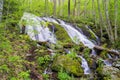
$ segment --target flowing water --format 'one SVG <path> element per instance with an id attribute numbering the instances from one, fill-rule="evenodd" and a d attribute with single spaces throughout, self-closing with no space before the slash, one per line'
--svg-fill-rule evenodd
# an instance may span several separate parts
<path id="1" fill-rule="evenodd" d="M 63 28 L 64 26 L 64 28 L 70 37 L 73 41 L 74 42 L 77 44 L 79 44 L 81 42 L 86 46 L 92 49 L 95 45 L 94 46 L 94 42 L 93 44 L 90 40 L 88 40 L 86 36 L 81 33 L 81 32 L 76 29 L 71 25 L 67 23 L 63 22 L 65 21 L 59 20 L 60 22 L 60 24 Z"/>
<path id="2" fill-rule="evenodd" d="M 82 30 L 81 32 L 79 27 L 78 29 L 80 30 L 78 30 L 73 26 L 59 19 L 57 20 L 53 18 L 45 17 L 41 18 L 29 13 L 24 13 L 24 14 L 21 20 L 25 20 L 27 21 L 27 25 L 25 26 L 27 26 L 25 30 L 28 35 L 29 35 L 31 39 L 41 41 L 47 41 L 52 43 L 56 43 L 57 40 L 54 34 L 54 32 L 51 32 L 45 23 L 46 22 L 50 22 L 55 23 L 61 25 L 61 27 L 63 27 L 66 31 L 70 37 L 73 41 L 74 42 L 77 44 L 79 44 L 81 42 L 86 46 L 92 49 L 95 45 L 95 44 L 88 39 L 82 32 Z M 31 22 L 31 24 L 28 23 Z M 59 20 L 59 24 L 58 22 Z"/>
<path id="3" fill-rule="evenodd" d="M 54 35 L 54 27 L 52 31 L 50 31 L 48 27 L 47 22 L 51 22 L 59 25 L 64 28 L 74 43 L 79 44 L 81 42 L 86 46 L 91 49 L 92 49 L 92 54 L 94 55 L 96 54 L 93 48 L 96 45 L 86 37 L 83 33 L 81 29 L 76 26 L 72 26 L 71 24 L 65 22 L 65 21 L 58 19 L 57 20 L 53 18 L 45 17 L 43 17 L 41 18 L 29 13 L 24 13 L 24 14 L 20 22 L 20 26 L 21 30 L 22 33 L 22 29 L 23 25 L 21 24 L 26 23 L 24 24 L 25 26 L 25 33 L 27 33 L 33 41 L 34 40 L 35 40 L 43 42 L 45 42 L 43 41 L 53 43 L 55 44 L 57 42 L 56 35 Z M 84 70 L 84 74 L 89 74 L 90 72 L 90 71 L 87 61 L 81 56 L 77 56 L 82 59 L 82 63 L 81 67 L 82 66 Z M 97 39 L 98 37 L 94 34 Z"/>
<path id="4" fill-rule="evenodd" d="M 56 43 L 56 38 L 53 32 L 51 32 L 47 26 L 48 25 L 44 23 L 46 22 L 41 18 L 38 17 L 34 15 L 32 15 L 28 13 L 24 13 L 24 15 L 21 20 L 22 20 L 22 21 L 22 23 L 26 23 L 25 27 L 26 25 L 25 31 L 30 37 L 32 40 L 35 40 L 43 42 L 47 42 Z M 22 28 L 22 25 L 20 24 L 21 27 L 19 28 Z M 23 21 L 27 21 L 25 22 L 23 22 Z"/>
<path id="5" fill-rule="evenodd" d="M 89 74 L 90 73 L 90 69 L 86 60 L 84 60 L 86 59 L 81 56 L 77 56 L 82 59 L 82 65 L 81 65 L 84 70 L 84 74 Z"/>

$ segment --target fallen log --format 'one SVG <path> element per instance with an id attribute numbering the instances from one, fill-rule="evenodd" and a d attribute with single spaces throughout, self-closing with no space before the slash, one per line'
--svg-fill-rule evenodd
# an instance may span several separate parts
<path id="1" fill-rule="evenodd" d="M 94 49 L 96 50 L 105 51 L 111 54 L 113 54 L 119 56 L 120 56 L 120 53 L 118 51 L 107 49 L 109 48 L 104 48 L 100 46 L 95 46 Z"/>

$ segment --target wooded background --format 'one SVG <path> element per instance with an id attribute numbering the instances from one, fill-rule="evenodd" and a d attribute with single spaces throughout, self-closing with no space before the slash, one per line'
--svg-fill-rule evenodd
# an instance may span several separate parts
<path id="1" fill-rule="evenodd" d="M 9 23 L 14 22 L 18 23 L 21 17 L 24 12 L 29 12 L 35 14 L 39 16 L 53 16 L 57 18 L 60 18 L 69 20 L 75 22 L 82 22 L 86 24 L 91 23 L 93 28 L 97 31 L 95 32 L 100 32 L 100 35 L 98 35 L 102 38 L 105 35 L 107 35 L 109 40 L 112 44 L 119 43 L 120 29 L 120 14 L 120 1 L 118 0 L 0 0 L 0 15 L 5 23 Z"/>

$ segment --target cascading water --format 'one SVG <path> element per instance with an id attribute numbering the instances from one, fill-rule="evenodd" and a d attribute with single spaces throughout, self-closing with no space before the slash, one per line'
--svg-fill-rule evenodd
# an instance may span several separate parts
<path id="1" fill-rule="evenodd" d="M 94 46 L 94 42 L 93 44 L 89 39 L 88 41 L 87 37 L 77 30 L 72 26 L 71 25 L 66 23 L 63 21 L 59 19 L 60 24 L 63 28 L 64 26 L 64 28 L 67 32 L 70 37 L 73 41 L 74 42 L 77 44 L 79 44 L 81 42 L 86 46 L 92 49 L 95 45 Z"/>
<path id="2" fill-rule="evenodd" d="M 95 42 L 94 40 L 95 44 L 100 45 L 100 40 L 96 34 L 88 27 L 90 26 L 85 25 L 86 28 L 95 36 L 96 40 Z M 97 40 L 97 44 L 96 42 Z"/>
<path id="3" fill-rule="evenodd" d="M 47 22 L 45 21 L 55 23 L 61 25 L 67 32 L 70 37 L 73 41 L 74 42 L 77 44 L 79 44 L 81 42 L 86 46 L 92 49 L 95 45 L 89 40 L 88 40 L 86 36 L 81 33 L 81 31 L 79 31 L 69 24 L 64 22 L 65 21 L 63 21 L 59 19 L 58 18 L 59 24 L 55 19 L 47 17 L 40 18 L 32 14 L 28 13 L 24 13 L 24 15 L 21 20 L 22 22 L 22 20 L 26 20 L 27 22 L 26 28 L 25 30 L 28 35 L 34 40 L 43 41 L 47 41 L 47 40 L 53 43 L 56 43 L 56 39 L 54 33 L 51 32 L 48 27 L 43 23 Z M 32 23 L 27 23 L 30 22 Z M 20 26 L 22 26 L 21 24 Z"/>
<path id="4" fill-rule="evenodd" d="M 47 26 L 48 25 L 44 23 L 46 22 L 42 19 L 34 15 L 32 15 L 28 13 L 24 13 L 24 15 L 21 20 L 20 22 L 20 28 L 24 27 L 23 26 L 22 24 L 21 26 L 21 23 L 25 23 L 26 28 L 25 26 L 25 32 L 29 35 L 32 40 L 35 40 L 43 42 L 47 42 L 56 43 L 56 38 L 54 34 L 54 33 L 51 32 Z M 25 21 L 27 22 L 22 22 Z"/>
<path id="5" fill-rule="evenodd" d="M 81 29 L 76 26 L 77 27 L 74 27 L 71 25 L 59 19 L 55 20 L 54 18 L 45 17 L 41 18 L 29 13 L 24 13 L 24 14 L 20 22 L 20 25 L 21 31 L 23 26 L 22 23 L 24 23 L 24 21 L 26 21 L 24 25 L 26 26 L 25 29 L 25 33 L 27 33 L 33 41 L 34 40 L 35 40 L 43 42 L 46 41 L 44 42 L 48 41 L 46 42 L 56 43 L 57 40 L 54 34 L 54 29 L 52 33 L 47 26 L 47 24 L 45 23 L 50 22 L 60 25 L 64 28 L 70 37 L 73 41 L 74 43 L 79 44 L 81 42 L 86 46 L 91 49 L 94 49 L 92 48 L 96 45 L 88 39 L 82 32 Z M 84 74 L 89 74 L 90 72 L 90 70 L 88 66 L 87 61 L 81 56 L 77 56 L 80 57 L 82 60 L 82 65 L 81 65 L 84 69 Z M 93 53 L 95 54 L 94 50 Z"/>
<path id="6" fill-rule="evenodd" d="M 84 70 L 84 74 L 89 74 L 90 73 L 90 69 L 86 60 L 84 60 L 86 59 L 81 56 L 77 56 L 82 59 L 82 65 L 80 66 L 82 66 Z"/>

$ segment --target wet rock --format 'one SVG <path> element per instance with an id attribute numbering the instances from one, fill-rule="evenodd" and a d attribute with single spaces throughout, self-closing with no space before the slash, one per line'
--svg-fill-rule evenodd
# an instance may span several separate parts
<path id="1" fill-rule="evenodd" d="M 115 67 L 119 69 L 120 71 L 120 60 L 119 60 L 113 63 L 114 68 Z"/>
<path id="2" fill-rule="evenodd" d="M 66 48 L 72 48 L 73 44 L 74 43 L 66 43 L 68 44 L 64 44 L 63 47 Z"/>
<path id="3" fill-rule="evenodd" d="M 112 79 L 110 80 L 120 80 L 120 70 L 117 68 L 108 66 L 104 66 L 101 73 L 106 76 L 108 76 Z M 106 78 L 108 77 L 104 77 L 104 79 Z"/>
<path id="4" fill-rule="evenodd" d="M 107 56 L 108 52 L 106 51 L 101 51 L 100 55 L 98 55 L 104 59 L 107 59 L 108 55 Z"/>
<path id="5" fill-rule="evenodd" d="M 90 58 L 90 60 L 88 62 L 89 67 L 93 70 L 95 70 L 97 67 L 96 61 L 94 59 Z"/>
<path id="6" fill-rule="evenodd" d="M 37 42 L 39 45 L 46 46 L 47 42 L 42 42 L 41 41 Z"/>
<path id="7" fill-rule="evenodd" d="M 62 42 L 66 42 L 67 43 L 72 42 L 72 41 L 68 34 L 65 30 L 64 28 L 57 24 L 54 24 L 53 22 L 54 27 L 55 25 L 56 30 L 54 34 L 55 34 L 57 39 Z"/>
<path id="8" fill-rule="evenodd" d="M 52 69 L 56 71 L 60 71 L 62 68 L 66 70 L 65 71 L 70 73 L 76 76 L 82 76 L 84 73 L 80 63 L 79 62 L 79 61 L 74 59 L 74 60 L 70 57 L 65 55 L 61 55 L 61 56 L 56 57 L 53 62 Z"/>

